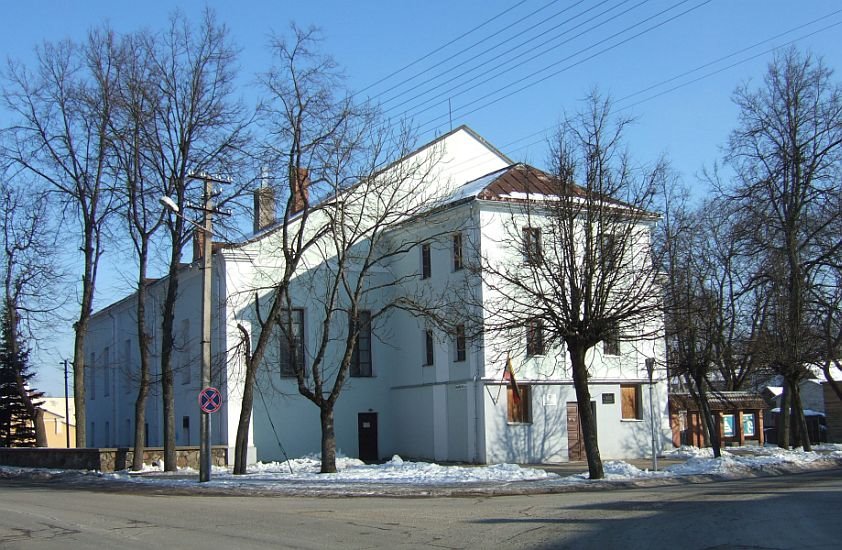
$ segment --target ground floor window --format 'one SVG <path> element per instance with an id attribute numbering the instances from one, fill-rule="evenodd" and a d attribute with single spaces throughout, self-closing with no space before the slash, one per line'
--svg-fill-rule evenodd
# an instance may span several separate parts
<path id="1" fill-rule="evenodd" d="M 514 385 L 507 385 L 508 423 L 532 423 L 531 408 L 531 386 L 518 385 L 516 390 Z"/>
<path id="2" fill-rule="evenodd" d="M 633 385 L 621 385 L 622 420 L 642 420 L 642 407 L 641 386 L 637 384 Z"/>

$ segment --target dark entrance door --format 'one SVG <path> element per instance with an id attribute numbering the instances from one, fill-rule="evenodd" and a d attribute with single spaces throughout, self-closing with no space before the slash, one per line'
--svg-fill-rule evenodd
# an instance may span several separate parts
<path id="1" fill-rule="evenodd" d="M 570 461 L 583 461 L 587 459 L 582 429 L 579 414 L 577 402 L 567 402 L 567 422 L 568 444 L 568 457 Z M 594 419 L 596 419 L 596 411 L 595 402 L 591 402 L 591 407 Z"/>
<path id="2" fill-rule="evenodd" d="M 359 459 L 366 462 L 370 462 L 379 460 L 378 444 L 377 413 L 374 412 L 358 413 L 358 437 Z"/>

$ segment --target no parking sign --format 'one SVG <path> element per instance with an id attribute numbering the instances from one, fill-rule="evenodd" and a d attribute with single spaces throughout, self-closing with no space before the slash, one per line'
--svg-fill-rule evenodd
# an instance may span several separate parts
<path id="1" fill-rule="evenodd" d="M 202 412 L 210 414 L 218 411 L 221 407 L 222 403 L 222 399 L 220 391 L 213 387 L 207 387 L 202 390 L 199 395 L 199 402 Z"/>

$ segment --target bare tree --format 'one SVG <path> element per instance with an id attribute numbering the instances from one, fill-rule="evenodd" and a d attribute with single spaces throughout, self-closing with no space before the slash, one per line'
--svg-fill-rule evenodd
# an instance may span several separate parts
<path id="1" fill-rule="evenodd" d="M 30 347 L 25 341 L 34 342 L 34 330 L 46 320 L 47 316 L 54 313 L 64 303 L 58 298 L 61 273 L 55 261 L 55 236 L 53 224 L 49 222 L 49 201 L 46 192 L 22 186 L 14 187 L 5 183 L 0 183 L 0 210 L 2 217 L 0 240 L 3 246 L 3 258 L 0 267 L 3 283 L 3 334 L 6 358 L 11 364 L 7 368 L 15 364 L 23 371 L 16 373 L 17 391 L 24 405 L 27 417 L 34 426 L 35 444 L 42 447 L 47 445 L 47 437 L 36 398 L 42 395 L 26 386 L 31 376 L 24 373 Z"/>
<path id="2" fill-rule="evenodd" d="M 780 416 L 779 445 L 788 447 L 790 439 L 789 402 L 790 396 L 798 439 L 805 449 L 810 448 L 798 385 L 807 375 L 806 365 L 816 361 L 823 355 L 808 324 L 807 308 L 809 291 L 819 272 L 842 246 L 838 238 L 825 238 L 838 230 L 842 216 L 834 194 L 838 185 L 842 155 L 842 89 L 831 81 L 831 73 L 820 60 L 792 49 L 777 56 L 770 65 L 762 88 L 755 90 L 746 85 L 737 89 L 734 98 L 740 112 L 738 128 L 731 135 L 727 160 L 736 173 L 736 182 L 725 192 L 729 199 L 738 203 L 746 225 L 756 229 L 745 236 L 755 245 L 761 258 L 756 275 L 770 294 L 766 333 L 771 354 L 770 363 L 785 380 L 785 393 Z"/>
<path id="3" fill-rule="evenodd" d="M 419 212 L 423 201 L 409 200 L 419 196 L 407 187 L 408 179 L 424 177 L 431 161 L 403 162 L 384 171 L 381 167 L 407 153 L 412 142 L 409 131 L 392 132 L 376 125 L 377 115 L 368 107 L 353 104 L 348 96 L 341 95 L 341 77 L 332 59 L 317 52 L 317 30 L 292 28 L 293 40 L 274 42 L 278 65 L 262 79 L 270 95 L 264 107 L 273 137 L 269 158 L 279 158 L 287 176 L 286 206 L 274 245 L 283 261 L 278 269 L 262 275 L 273 283 L 257 290 L 270 298 L 262 313 L 260 305 L 268 300 L 256 297 L 252 334 L 241 325 L 246 350 L 244 395 L 238 429 L 235 473 L 245 473 L 247 438 L 258 368 L 268 364 L 267 345 L 282 340 L 281 374 L 295 379 L 299 393 L 320 408 L 322 432 L 322 472 L 336 472 L 336 451 L 333 411 L 359 353 L 357 345 L 360 331 L 370 331 L 379 318 L 398 305 L 397 299 L 386 304 L 370 301 L 369 294 L 385 288 L 372 284 L 373 274 L 396 255 L 407 253 L 414 243 L 405 242 L 395 248 L 386 246 L 390 229 Z M 315 341 L 307 350 L 307 361 L 299 325 L 294 318 L 302 296 L 315 307 L 318 329 Z"/>
<path id="4" fill-rule="evenodd" d="M 17 117 L 13 125 L 4 131 L 4 155 L 16 164 L 49 184 L 61 198 L 65 211 L 75 216 L 78 223 L 82 266 L 79 315 L 74 325 L 74 395 L 76 415 L 76 446 L 86 447 L 85 372 L 85 339 L 92 310 L 105 223 L 112 210 L 111 177 L 107 160 L 111 140 L 109 123 L 112 111 L 116 71 L 117 51 L 113 32 L 105 28 L 91 32 L 83 45 L 70 42 L 46 43 L 37 50 L 37 63 L 32 71 L 19 64 L 9 64 L 3 98 L 6 107 Z"/>
<path id="5" fill-rule="evenodd" d="M 483 258 L 481 265 L 482 281 L 497 296 L 485 301 L 485 331 L 500 335 L 511 334 L 537 323 L 542 327 L 546 346 L 563 344 L 569 356 L 591 479 L 604 477 L 588 385 L 589 374 L 586 356 L 600 341 L 653 339 L 660 328 L 660 294 L 657 263 L 653 262 L 650 247 L 650 230 L 657 217 L 650 212 L 656 186 L 666 169 L 660 162 L 651 168 L 634 169 L 622 144 L 623 130 L 630 121 L 611 117 L 610 102 L 593 92 L 583 112 L 562 122 L 552 149 L 553 178 L 540 178 L 543 186 L 534 188 L 515 210 L 505 240 L 526 253 L 526 258 L 503 263 Z"/>
<path id="6" fill-rule="evenodd" d="M 226 27 L 218 23 L 211 11 L 207 9 L 198 25 L 193 26 L 183 15 L 177 13 L 170 18 L 169 26 L 164 32 L 145 35 L 144 49 L 151 64 L 150 77 L 157 87 L 155 101 L 148 105 L 153 120 L 143 127 L 143 139 L 150 157 L 145 159 L 150 168 L 152 176 L 183 212 L 190 199 L 202 190 L 189 184 L 192 171 L 228 175 L 236 170 L 235 163 L 243 150 L 248 120 L 241 105 L 234 100 L 234 87 L 236 52 L 230 41 Z M 183 216 L 170 216 L 165 220 L 167 240 L 170 252 L 167 270 L 166 292 L 162 307 L 161 371 L 162 375 L 165 470 L 173 472 L 176 468 L 174 391 L 173 384 L 173 353 L 176 346 L 174 319 L 183 251 L 189 237 L 190 225 Z"/>
<path id="7" fill-rule="evenodd" d="M 122 51 L 120 76 L 115 96 L 115 108 L 111 121 L 113 137 L 112 161 L 120 184 L 116 190 L 122 198 L 121 203 L 122 224 L 132 243 L 137 264 L 136 283 L 136 322 L 139 357 L 138 390 L 135 402 L 135 424 L 132 469 L 137 471 L 143 468 L 143 452 L 145 445 L 146 405 L 151 386 L 151 352 L 152 338 L 149 325 L 148 298 L 150 255 L 154 237 L 164 223 L 164 214 L 157 200 L 167 191 L 150 160 L 156 158 L 155 144 L 148 137 L 156 135 L 153 126 L 155 113 L 159 111 L 162 100 L 150 57 L 152 53 L 147 46 L 155 40 L 145 33 L 123 36 L 120 44 Z"/>
<path id="8" fill-rule="evenodd" d="M 311 216 L 318 208 L 311 204 L 310 195 L 329 195 L 322 182 L 312 176 L 319 172 L 320 152 L 343 124 L 362 115 L 345 96 L 340 95 L 341 76 L 334 61 L 317 50 L 319 39 L 317 29 L 302 29 L 292 25 L 292 41 L 273 38 L 272 47 L 275 57 L 275 66 L 260 78 L 268 96 L 261 107 L 261 115 L 269 136 L 264 157 L 265 169 L 286 174 L 280 183 L 265 182 L 273 192 L 286 197 L 281 220 L 280 238 L 272 252 L 284 259 L 279 271 L 265 274 L 269 282 L 255 289 L 255 335 L 240 324 L 245 346 L 245 372 L 242 402 L 236 438 L 234 474 L 246 474 L 248 437 L 254 400 L 254 388 L 258 370 L 264 359 L 267 347 L 273 341 L 278 320 L 285 309 L 289 311 L 289 286 L 305 252 L 328 230 L 323 218 L 311 222 Z M 261 314 L 259 294 L 268 292 L 271 299 L 265 314 Z M 291 339 L 293 334 L 281 336 Z"/>

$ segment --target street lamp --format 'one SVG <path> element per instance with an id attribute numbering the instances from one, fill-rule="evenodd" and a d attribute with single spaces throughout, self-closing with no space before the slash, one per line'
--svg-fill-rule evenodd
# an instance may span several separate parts
<path id="1" fill-rule="evenodd" d="M 203 241 L 202 264 L 203 279 L 202 284 L 202 328 L 201 351 L 201 386 L 202 390 L 210 387 L 211 381 L 211 291 L 212 269 L 212 215 L 215 211 L 211 202 L 214 183 L 229 183 L 229 181 L 202 173 L 195 174 L 191 173 L 188 178 L 204 181 L 203 205 L 200 209 L 203 214 L 203 222 L 201 226 L 192 222 L 204 235 Z M 211 424 L 210 413 L 206 412 L 200 408 L 200 435 L 199 482 L 205 482 L 210 480 L 212 460 L 211 453 Z M 163 205 L 175 214 L 181 216 L 179 207 L 171 198 L 164 196 L 159 200 Z"/>
<path id="2" fill-rule="evenodd" d="M 658 471 L 658 465 L 656 443 L 656 433 L 654 407 L 653 388 L 653 378 L 655 362 L 655 358 L 646 358 L 645 363 L 649 381 L 649 397 L 650 413 L 651 435 L 652 457 L 652 467 L 653 471 Z"/>

